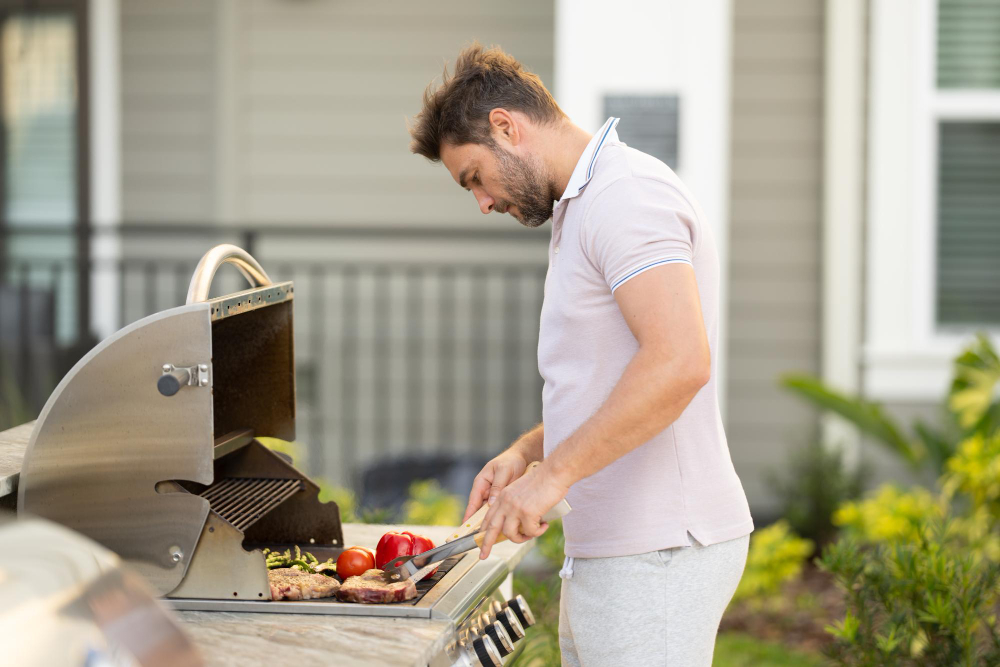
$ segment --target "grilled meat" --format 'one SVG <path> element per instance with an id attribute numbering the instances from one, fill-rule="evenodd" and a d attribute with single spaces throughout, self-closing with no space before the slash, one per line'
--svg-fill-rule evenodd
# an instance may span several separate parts
<path id="1" fill-rule="evenodd" d="M 337 579 L 320 574 L 307 573 L 295 568 L 279 568 L 268 571 L 268 579 L 270 587 L 272 600 L 305 600 L 332 597 L 337 594 L 340 584 Z"/>
<path id="2" fill-rule="evenodd" d="M 361 575 L 348 578 L 340 587 L 337 595 L 340 600 L 345 601 L 364 603 L 379 603 L 400 602 L 414 598 L 417 594 L 415 583 L 411 580 L 392 583 L 386 583 L 382 577 L 382 571 L 378 569 L 369 569 Z"/>

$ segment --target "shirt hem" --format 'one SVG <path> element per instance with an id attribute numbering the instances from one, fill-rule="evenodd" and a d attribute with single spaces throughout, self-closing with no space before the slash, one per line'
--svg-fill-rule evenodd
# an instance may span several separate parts
<path id="1" fill-rule="evenodd" d="M 689 531 L 702 545 L 707 546 L 749 535 L 754 529 L 753 520 L 749 519 L 738 524 L 714 530 L 704 530 L 689 527 L 681 530 L 675 535 L 667 536 L 661 535 L 633 542 L 620 542 L 589 545 L 577 545 L 567 542 L 564 549 L 565 556 L 576 558 L 603 558 L 629 556 L 672 548 L 692 546 L 686 535 Z"/>

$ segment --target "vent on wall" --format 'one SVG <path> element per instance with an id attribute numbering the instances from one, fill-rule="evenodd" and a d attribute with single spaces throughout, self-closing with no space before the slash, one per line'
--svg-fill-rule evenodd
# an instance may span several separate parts
<path id="1" fill-rule="evenodd" d="M 605 95 L 604 100 L 604 117 L 615 116 L 621 119 L 617 129 L 620 140 L 632 147 L 658 158 L 673 169 L 677 169 L 678 165 L 679 99 L 677 95 Z"/>

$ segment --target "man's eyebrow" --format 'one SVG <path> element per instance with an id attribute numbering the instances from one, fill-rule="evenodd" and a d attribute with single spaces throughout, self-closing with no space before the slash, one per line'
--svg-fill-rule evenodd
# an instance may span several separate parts
<path id="1" fill-rule="evenodd" d="M 467 189 L 466 180 L 466 176 L 469 170 L 464 168 L 459 175 L 459 183 L 461 187 Z"/>

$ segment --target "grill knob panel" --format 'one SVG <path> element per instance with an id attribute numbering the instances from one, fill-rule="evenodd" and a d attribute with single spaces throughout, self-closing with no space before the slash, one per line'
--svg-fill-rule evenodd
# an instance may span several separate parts
<path id="1" fill-rule="evenodd" d="M 517 619 L 525 629 L 535 625 L 536 621 L 534 616 L 528 604 L 522 595 L 518 595 L 507 602 L 507 607 L 513 611 Z"/>
<path id="2" fill-rule="evenodd" d="M 492 639 L 501 658 L 505 658 L 508 655 L 513 652 L 513 642 L 504 627 L 500 622 L 494 622 L 485 628 L 485 634 Z"/>
<path id="3" fill-rule="evenodd" d="M 478 661 L 473 664 L 483 667 L 501 667 L 502 663 L 501 657 L 492 639 L 488 636 L 484 636 L 473 641 L 472 646 L 475 656 Z"/>
<path id="4" fill-rule="evenodd" d="M 502 625 L 514 643 L 525 637 L 525 631 L 523 626 L 512 609 L 508 608 L 504 608 L 497 614 L 496 619 Z"/>

